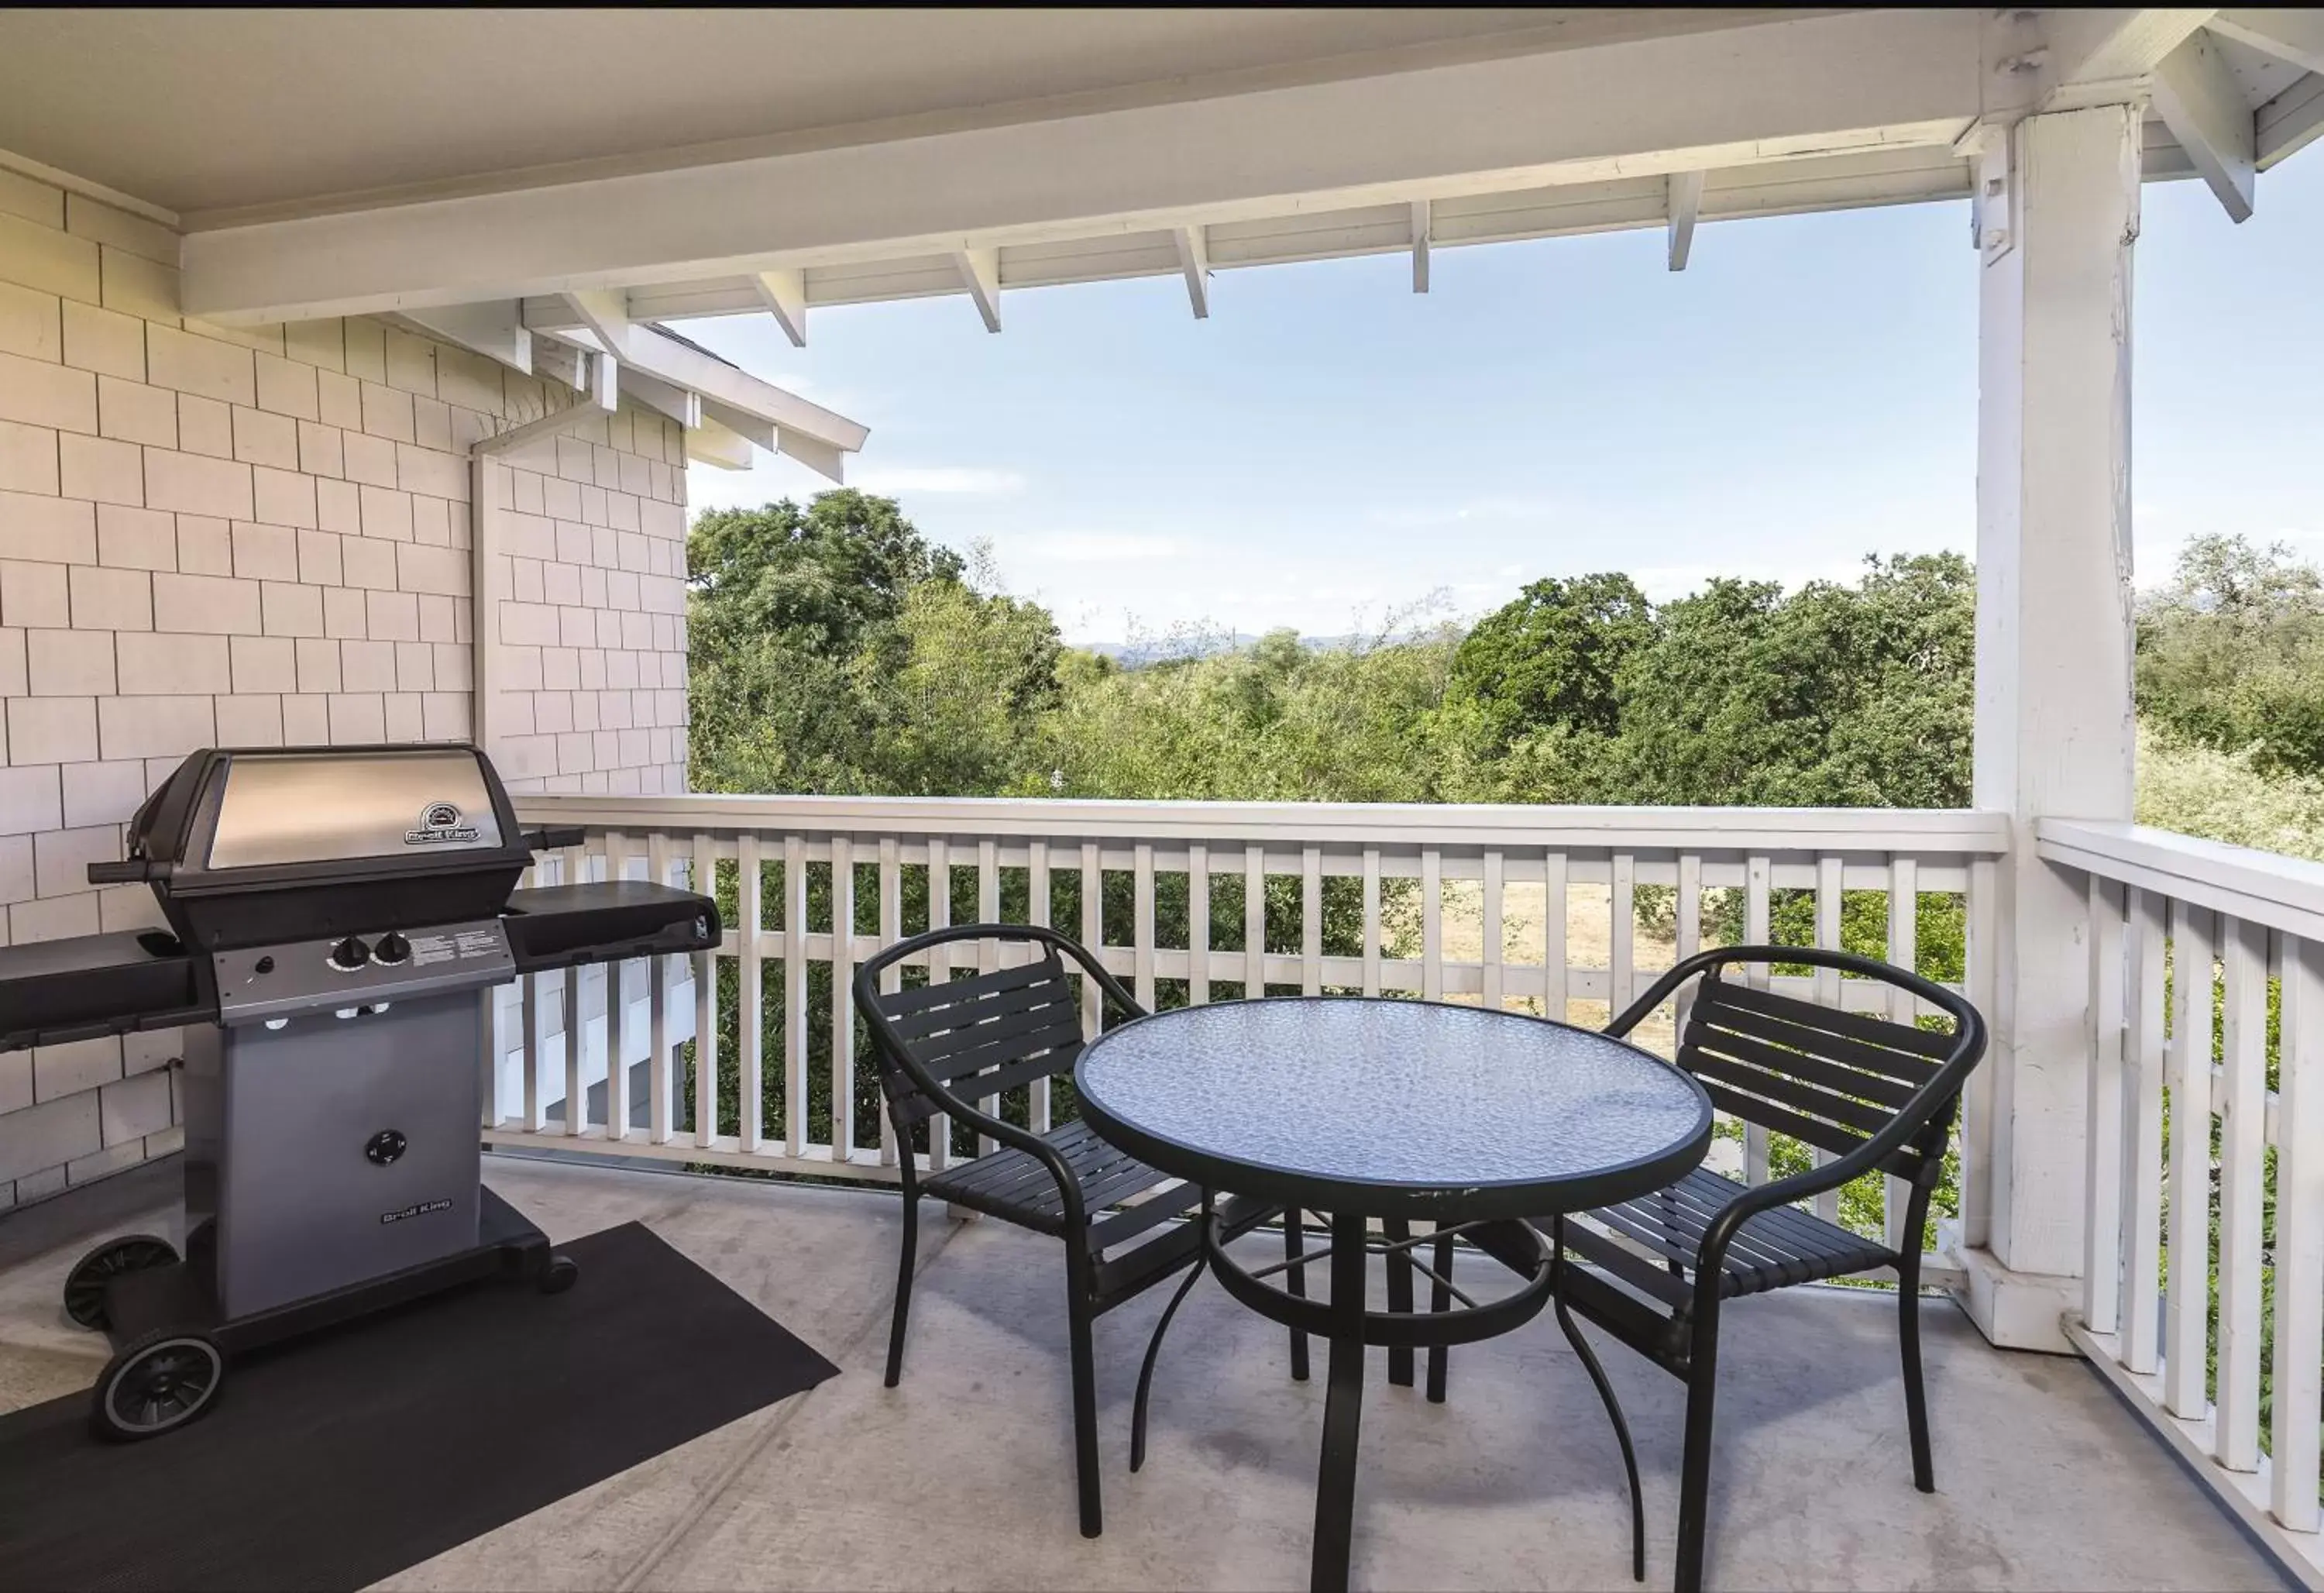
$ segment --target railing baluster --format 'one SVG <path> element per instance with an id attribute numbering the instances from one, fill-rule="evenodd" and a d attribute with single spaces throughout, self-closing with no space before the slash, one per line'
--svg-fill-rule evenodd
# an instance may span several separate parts
<path id="1" fill-rule="evenodd" d="M 2126 1009 L 2129 1025 L 2125 1057 L 2128 1121 L 2124 1134 L 2126 1149 L 2122 1347 L 2124 1366 L 2135 1374 L 2153 1375 L 2160 1362 L 2163 1126 L 2163 1060 L 2165 1003 L 2163 898 L 2133 888 L 2126 903 Z"/>
<path id="2" fill-rule="evenodd" d="M 1611 882 L 1609 904 L 1609 1019 L 1626 1011 L 1635 996 L 1635 857 L 1628 853 L 1616 853 L 1611 859 Z"/>
<path id="3" fill-rule="evenodd" d="M 1995 1063 L 1973 1069 L 1963 1091 L 1961 1105 L 1960 1242 L 1966 1246 L 1983 1247 L 1990 1245 Z M 1971 858 L 1968 871 L 1965 994 L 1980 1013 L 1994 1014 L 1997 974 L 1998 914 L 1997 866 L 1991 858 Z"/>
<path id="4" fill-rule="evenodd" d="M 1681 964 L 1702 950 L 1702 860 L 1699 855 L 1689 853 L 1679 856 L 1676 867 L 1675 958 Z M 1674 1005 L 1674 1025 L 1675 1040 L 1683 1038 L 1694 1000 L 1693 980 L 1678 990 Z"/>
<path id="5" fill-rule="evenodd" d="M 1545 884 L 1543 936 L 1545 991 L 1544 1017 L 1561 1023 L 1568 1019 L 1569 966 L 1568 934 L 1569 892 L 1567 855 L 1552 849 L 1544 855 Z"/>
<path id="6" fill-rule="evenodd" d="M 617 1144 L 626 1140 L 631 1125 L 627 1067 L 625 1057 L 628 1031 L 624 979 L 630 963 L 617 959 L 604 964 L 605 1013 L 605 1051 L 607 1061 L 607 1092 L 604 1130 L 607 1142 Z M 605 872 L 607 879 L 619 882 L 624 875 L 629 851 L 626 836 L 618 831 L 608 831 L 604 837 Z"/>
<path id="7" fill-rule="evenodd" d="M 1081 942 L 1102 960 L 1103 942 L 1102 895 L 1103 892 L 1101 849 L 1096 842 L 1084 842 L 1081 848 Z M 1103 995 L 1093 980 L 1084 978 L 1082 983 L 1084 1032 L 1086 1037 L 1094 1038 L 1102 1030 L 1103 1016 Z"/>
<path id="8" fill-rule="evenodd" d="M 1504 855 L 1499 849 L 1489 849 L 1484 855 L 1481 912 L 1482 1005 L 1490 1010 L 1502 1010 L 1505 1005 L 1503 927 Z"/>
<path id="9" fill-rule="evenodd" d="M 2324 1403 L 2324 946 L 2288 935 L 2282 941 L 2275 1227 L 2273 1408 L 2276 1414 L 2271 1433 L 2272 1509 L 2278 1521 L 2295 1532 L 2319 1531 L 2319 1432 L 2312 1415 Z"/>
<path id="10" fill-rule="evenodd" d="M 1887 959 L 1892 966 L 1909 970 L 1917 969 L 1917 925 L 1918 884 L 1916 859 L 1898 856 L 1891 859 L 1888 887 Z M 1901 1252 L 1908 1240 L 1917 1247 L 1923 1244 L 1923 1236 L 1908 1236 L 1904 1232 L 1911 1186 L 1891 1175 L 1883 1183 L 1883 1218 L 1885 1243 Z M 1911 993 L 1892 986 L 1887 991 L 1888 1018 L 1901 1023 L 1912 1024 L 1917 1014 L 1917 1002 Z"/>
<path id="11" fill-rule="evenodd" d="M 1245 847 L 1244 858 L 1245 975 L 1244 999 L 1259 999 L 1266 995 L 1264 962 L 1265 948 L 1265 862 L 1263 846 L 1253 844 Z"/>
<path id="12" fill-rule="evenodd" d="M 521 1105 L 525 1132 L 538 1134 L 544 1129 L 546 1121 L 540 1078 L 546 1049 L 544 1029 L 547 1005 L 543 986 L 546 975 L 531 974 L 521 979 L 520 1011 L 522 1047 L 521 1054 Z"/>
<path id="13" fill-rule="evenodd" d="M 2087 1007 L 2086 1249 L 2084 1267 L 2083 1320 L 2093 1332 L 2112 1334 L 2118 1329 L 2121 1228 L 2120 1202 L 2125 1120 L 2123 1069 L 2124 906 L 2121 885 L 2094 875 L 2087 876 L 2089 993 Z"/>
<path id="14" fill-rule="evenodd" d="M 2265 1064 L 2268 932 L 2265 926 L 2231 918 L 2224 924 L 2224 1091 L 2220 1106 L 2221 1131 L 2218 1272 L 2218 1325 L 2215 1452 L 2221 1464 L 2233 1471 L 2254 1472 L 2259 1462 L 2263 1210 L 2265 1146 Z M 2297 1419 L 2312 1422 L 2314 1406 Z"/>
<path id="15" fill-rule="evenodd" d="M 1362 972 L 1362 992 L 1366 996 L 1378 997 L 1382 990 L 1381 858 L 1379 847 L 1365 847 L 1362 857 L 1361 908 L 1363 924 Z"/>
<path id="16" fill-rule="evenodd" d="M 1028 922 L 1036 926 L 1051 927 L 1053 909 L 1050 866 L 1047 841 L 1036 838 L 1028 843 Z M 1033 1133 L 1047 1133 L 1052 1126 L 1054 1080 L 1043 1079 L 1030 1086 L 1028 1097 L 1028 1125 Z"/>
<path id="17" fill-rule="evenodd" d="M 844 1164 L 853 1162 L 854 1148 L 854 1041 L 852 994 L 855 890 L 853 841 L 850 836 L 835 835 L 831 838 L 832 871 L 832 1031 L 830 1069 L 832 1100 L 832 1161 Z"/>
<path id="18" fill-rule="evenodd" d="M 710 1147 L 717 1136 L 718 1102 L 716 950 L 704 950 L 693 954 L 696 991 L 694 1077 L 696 1109 L 696 1141 L 697 1147 Z M 697 832 L 692 839 L 692 888 L 703 895 L 715 894 L 715 844 L 712 835 Z"/>
<path id="19" fill-rule="evenodd" d="M 980 838 L 978 845 L 978 912 L 980 922 L 990 924 L 1001 921 L 997 842 L 993 838 Z M 1000 944 L 988 940 L 979 942 L 979 972 L 995 972 L 1000 967 Z"/>
<path id="20" fill-rule="evenodd" d="M 784 837 L 784 992 L 785 1141 L 788 1155 L 799 1158 L 805 1154 L 808 1112 L 807 1059 L 809 1028 L 808 996 L 808 882 L 805 838 L 795 834 Z"/>
<path id="21" fill-rule="evenodd" d="M 933 931 L 951 927 L 951 871 L 947 841 L 940 836 L 928 839 L 928 930 Z M 938 1114 L 928 1120 L 929 1168 L 933 1172 L 948 1167 L 951 1154 L 951 1126 L 947 1116 Z M 933 984 L 950 979 L 950 947 L 940 945 L 929 949 L 927 965 L 928 981 Z M 1085 1010 L 1089 994 L 1084 991 Z"/>
<path id="22" fill-rule="evenodd" d="M 761 959 L 762 915 L 760 836 L 753 830 L 737 837 L 737 895 L 738 962 L 737 1005 L 738 1149 L 752 1153 L 761 1149 L 763 1125 L 762 1064 L 762 964 Z"/>
<path id="23" fill-rule="evenodd" d="M 1443 998 L 1442 862 L 1440 851 L 1432 846 L 1422 851 L 1423 999 L 1435 1001 Z"/>
<path id="24" fill-rule="evenodd" d="M 901 939 L 901 868 L 899 841 L 893 836 L 881 836 L 879 844 L 879 944 L 883 950 Z M 881 1135 L 880 1159 L 882 1166 L 895 1166 L 899 1152 L 891 1119 L 884 1110 L 880 1113 Z M 882 971 L 879 984 L 883 993 L 895 993 L 901 988 L 901 967 L 891 966 Z"/>
<path id="25" fill-rule="evenodd" d="M 1769 942 L 1771 931 L 1771 859 L 1763 854 L 1747 857 L 1745 894 L 1745 942 L 1761 946 Z M 1769 1149 L 1766 1130 L 1758 1125 L 1748 1123 L 1744 1125 L 1745 1168 L 1747 1182 L 1755 1186 L 1769 1181 Z M 1771 971 L 1765 964 L 1748 964 L 1746 984 L 1763 990 L 1770 986 Z"/>
<path id="26" fill-rule="evenodd" d="M 1133 993 L 1143 1008 L 1152 1012 L 1156 1005 L 1156 977 L 1155 969 L 1156 910 L 1153 847 L 1150 842 L 1136 842 L 1133 856 Z"/>
<path id="27" fill-rule="evenodd" d="M 1208 847 L 1198 841 L 1190 845 L 1187 883 L 1189 982 L 1188 1001 L 1193 1006 L 1207 1004 L 1210 998 L 1210 881 Z"/>
<path id="28" fill-rule="evenodd" d="M 567 967 L 562 972 L 561 1013 L 566 1080 L 564 1132 L 569 1138 L 585 1133 L 588 1118 L 584 1073 L 586 1027 L 582 1001 L 585 981 L 583 968 Z M 585 883 L 586 866 L 584 850 L 576 847 L 562 851 L 563 878 L 569 884 Z"/>
<path id="29" fill-rule="evenodd" d="M 665 955 L 650 959 L 649 986 L 649 1140 L 656 1145 L 669 1144 L 674 1135 L 672 1105 L 674 1097 L 669 1033 L 669 1010 L 672 977 L 672 956 Z M 668 884 L 672 865 L 669 838 L 666 831 L 656 829 L 649 839 L 648 863 L 650 877 L 655 884 Z"/>
<path id="30" fill-rule="evenodd" d="M 1314 996 L 1321 994 L 1322 926 L 1323 922 L 1321 850 L 1319 846 L 1310 845 L 1302 849 L 1302 989 L 1305 996 Z"/>
<path id="31" fill-rule="evenodd" d="M 2172 1033 L 2166 1049 L 2165 1073 L 2173 1121 L 2169 1166 L 2169 1278 L 2164 1352 L 2165 1403 L 2173 1415 L 2199 1419 L 2207 1412 L 2210 1157 L 2213 914 L 2174 901 L 2172 912 Z"/>
<path id="32" fill-rule="evenodd" d="M 1841 949 L 1842 859 L 1834 855 L 1819 857 L 1815 904 L 1815 944 L 1823 949 Z M 1821 1004 L 1837 1008 L 1842 1000 L 1841 977 L 1838 968 L 1818 968 L 1814 979 L 1815 997 Z M 1838 1223 L 1840 1215 L 1840 1191 L 1827 1190 L 1814 1197 L 1814 1209 L 1818 1216 L 1830 1222 Z M 1822 1166 L 1832 1159 L 1831 1153 L 1819 1148 L 1812 1151 L 1813 1164 Z"/>

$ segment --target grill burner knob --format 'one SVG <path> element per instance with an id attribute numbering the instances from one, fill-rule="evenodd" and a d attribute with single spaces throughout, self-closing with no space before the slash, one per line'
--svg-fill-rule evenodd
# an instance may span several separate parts
<path id="1" fill-rule="evenodd" d="M 376 1134 L 365 1145 L 365 1157 L 376 1165 L 385 1166 L 401 1157 L 407 1148 L 406 1137 L 398 1131 L 388 1129 Z"/>
<path id="2" fill-rule="evenodd" d="M 360 938 L 349 936 L 332 948 L 327 959 L 331 966 L 343 971 L 355 971 L 364 967 L 369 955 L 369 949 Z"/>
<path id="3" fill-rule="evenodd" d="M 411 949 L 408 939 L 399 932 L 390 931 L 375 943 L 372 954 L 374 960 L 383 965 L 397 965 L 406 962 L 410 956 Z"/>

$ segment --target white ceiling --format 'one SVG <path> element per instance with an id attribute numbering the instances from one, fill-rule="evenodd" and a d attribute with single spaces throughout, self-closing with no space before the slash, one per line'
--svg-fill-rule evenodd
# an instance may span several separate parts
<path id="1" fill-rule="evenodd" d="M 962 116 L 989 107 L 1072 95 L 1185 96 L 1222 74 L 1359 75 L 1419 52 L 1458 53 L 1522 33 L 1536 47 L 1734 23 L 1705 13 L 1494 9 L 1254 9 L 1097 10 L 0 10 L 0 147 L 191 218 L 468 179 L 545 165 L 592 162 L 915 116 Z"/>

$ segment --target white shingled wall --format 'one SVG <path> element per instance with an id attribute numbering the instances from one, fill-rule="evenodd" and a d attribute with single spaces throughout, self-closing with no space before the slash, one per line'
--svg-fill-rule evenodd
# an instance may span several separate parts
<path id="1" fill-rule="evenodd" d="M 120 855 L 123 820 L 186 751 L 203 746 L 398 741 L 467 736 L 473 689 L 467 445 L 575 396 L 466 351 L 368 319 L 229 329 L 179 317 L 174 233 L 128 213 L 0 170 L 0 927 L 8 944 L 148 924 L 156 915 L 144 886 L 90 890 L 83 865 Z M 630 406 L 508 457 L 497 527 L 504 729 L 495 761 L 517 790 L 661 792 L 682 790 L 685 766 L 684 446 L 677 423 Z M 0 1209 L 130 1165 L 180 1144 L 170 1070 L 174 1033 L 0 1054 Z"/>

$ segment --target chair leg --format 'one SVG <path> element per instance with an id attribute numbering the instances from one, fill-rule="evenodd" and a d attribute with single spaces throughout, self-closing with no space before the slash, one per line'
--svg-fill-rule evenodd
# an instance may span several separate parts
<path id="1" fill-rule="evenodd" d="M 1914 1485 L 1922 1493 L 1934 1493 L 1932 1458 L 1926 1404 L 1920 1338 L 1919 1258 L 1915 1243 L 1899 1266 L 1899 1336 Z"/>
<path id="2" fill-rule="evenodd" d="M 1699 1292 L 1689 1369 L 1674 1589 L 1679 1593 L 1698 1593 L 1702 1588 L 1707 1531 L 1707 1503 L 1717 1375 L 1717 1302 L 1714 1295 L 1706 1302 Z"/>
<path id="3" fill-rule="evenodd" d="M 1391 1249 L 1385 1258 L 1386 1297 L 1388 1312 L 1409 1316 L 1414 1311 L 1414 1270 L 1409 1248 Z M 1415 1356 L 1411 1345 L 1397 1345 L 1388 1349 L 1388 1382 L 1395 1386 L 1412 1386 L 1415 1380 Z M 1384 1218 L 1381 1223 L 1385 1243 L 1392 1247 L 1405 1244 L 1412 1238 L 1408 1218 Z"/>
<path id="4" fill-rule="evenodd" d="M 1102 1534 L 1102 1520 L 1091 1311 L 1078 1271 L 1074 1268 L 1073 1298 L 1070 1302 L 1070 1332 L 1080 1528 L 1083 1537 L 1094 1539 Z"/>
<path id="5" fill-rule="evenodd" d="M 1134 1400 L 1130 1468 L 1133 1474 L 1141 1468 L 1145 1455 L 1148 1413 L 1152 1380 L 1163 1338 L 1178 1307 L 1205 1271 L 1205 1261 L 1199 1254 L 1189 1268 L 1185 1279 L 1173 1293 L 1157 1324 L 1143 1361 Z"/>
<path id="6" fill-rule="evenodd" d="M 1434 1247 L 1434 1270 L 1437 1277 L 1432 1288 L 1431 1311 L 1438 1314 L 1451 1310 L 1452 1301 L 1449 1284 L 1453 1264 L 1454 1242 L 1449 1231 L 1439 1235 Z M 1428 1352 L 1426 1398 L 1431 1403 L 1444 1403 L 1449 1366 L 1449 1347 L 1433 1346 Z"/>
<path id="7" fill-rule="evenodd" d="M 1554 1284 L 1553 1306 L 1560 1326 L 1587 1372 L 1611 1421 L 1625 1467 L 1631 1504 L 1634 1579 L 1644 1582 L 1646 1554 L 1642 1490 L 1633 1442 L 1623 1411 L 1603 1367 L 1570 1313 L 1563 1288 L 1563 1219 L 1554 1227 L 1552 1268 L 1559 1274 Z"/>
<path id="8" fill-rule="evenodd" d="M 1284 1239 L 1286 1258 L 1293 1261 L 1304 1255 L 1303 1216 L 1297 1209 L 1287 1209 L 1284 1218 Z M 1296 1328 L 1290 1330 L 1291 1375 L 1295 1381 L 1307 1381 L 1310 1375 L 1308 1336 Z M 1304 1264 L 1296 1264 L 1286 1269 L 1286 1288 L 1294 1297 L 1304 1300 L 1306 1294 Z"/>
<path id="9" fill-rule="evenodd" d="M 899 1383 L 904 1343 L 916 1266 L 918 1197 L 916 1191 L 906 1194 L 904 1200 L 904 1218 L 899 1262 L 885 1375 L 885 1385 L 893 1388 Z"/>

